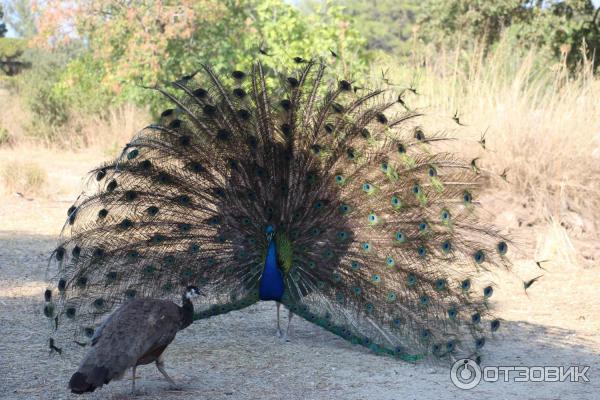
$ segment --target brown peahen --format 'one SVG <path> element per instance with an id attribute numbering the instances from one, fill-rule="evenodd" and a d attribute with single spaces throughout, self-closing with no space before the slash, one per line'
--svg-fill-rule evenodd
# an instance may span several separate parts
<path id="1" fill-rule="evenodd" d="M 78 370 L 70 379 L 69 387 L 73 393 L 80 394 L 93 391 L 114 379 L 120 379 L 128 368 L 132 368 L 132 393 L 135 393 L 135 374 L 137 366 L 155 362 L 159 371 L 172 386 L 176 386 L 175 382 L 169 377 L 164 368 L 163 352 L 174 339 L 177 332 L 192 324 L 194 309 L 192 299 L 201 293 L 196 286 L 188 286 L 183 294 L 181 307 L 170 301 L 147 298 L 130 300 L 108 317 L 104 323 L 97 328 L 91 340 L 90 347 Z"/>
<path id="2" fill-rule="evenodd" d="M 491 314 L 489 302 L 494 286 L 476 283 L 485 271 L 511 267 L 506 257 L 508 240 L 481 219 L 476 195 L 487 182 L 485 172 L 447 150 L 448 138 L 419 126 L 420 113 L 407 110 L 384 90 L 357 90 L 351 81 L 331 79 L 322 63 L 300 60 L 298 70 L 290 74 L 267 73 L 259 62 L 248 72 L 236 71 L 220 78 L 208 67 L 172 83 L 172 89 L 159 89 L 175 106 L 163 112 L 159 123 L 146 127 L 129 142 L 119 158 L 94 170 L 87 189 L 70 209 L 58 248 L 53 253 L 58 272 L 54 284 L 58 291 L 57 302 L 48 299 L 45 310 L 54 328 L 53 346 L 67 337 L 82 345 L 89 342 L 99 318 L 130 297 L 170 297 L 189 284 L 198 285 L 207 296 L 194 318 L 201 319 L 247 307 L 261 300 L 275 300 L 303 318 L 374 352 L 413 361 L 426 357 L 449 357 L 477 354 L 501 322 Z"/>

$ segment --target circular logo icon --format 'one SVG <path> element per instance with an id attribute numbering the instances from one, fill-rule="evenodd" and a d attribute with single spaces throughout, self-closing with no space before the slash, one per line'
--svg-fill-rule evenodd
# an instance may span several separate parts
<path id="1" fill-rule="evenodd" d="M 482 372 L 480 367 L 474 360 L 468 359 L 458 359 L 452 366 L 450 374 L 452 383 L 459 388 L 467 390 L 473 388 L 478 385 L 482 377 Z"/>

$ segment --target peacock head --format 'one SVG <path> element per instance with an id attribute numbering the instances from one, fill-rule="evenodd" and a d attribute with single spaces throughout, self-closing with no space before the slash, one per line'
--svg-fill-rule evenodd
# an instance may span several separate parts
<path id="1" fill-rule="evenodd" d="M 187 286 L 186 291 L 185 289 L 184 297 L 190 300 L 202 294 L 197 286 Z"/>
<path id="2" fill-rule="evenodd" d="M 275 234 L 275 230 L 273 226 L 272 225 L 268 225 L 265 230 L 266 236 L 268 241 L 271 241 Z"/>

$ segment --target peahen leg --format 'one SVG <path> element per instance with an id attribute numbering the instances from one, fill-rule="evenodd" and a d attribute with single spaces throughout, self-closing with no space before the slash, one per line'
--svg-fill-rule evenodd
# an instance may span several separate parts
<path id="1" fill-rule="evenodd" d="M 288 323 L 285 334 L 283 338 L 286 342 L 290 342 L 289 335 L 291 323 L 292 318 L 294 314 L 293 313 L 290 309 L 289 311 L 288 318 Z"/>
<path id="2" fill-rule="evenodd" d="M 179 389 L 178 385 L 175 382 L 167 373 L 164 368 L 164 361 L 161 354 L 161 356 L 156 360 L 156 365 L 158 369 L 165 378 L 170 384 L 173 389 Z"/>
<path id="3" fill-rule="evenodd" d="M 282 336 L 282 332 L 280 328 L 280 310 L 281 304 L 280 302 L 276 302 L 277 310 L 277 327 L 276 336 L 279 338 L 283 337 Z"/>
<path id="4" fill-rule="evenodd" d="M 135 393 L 135 387 L 136 369 L 137 365 L 134 365 L 132 369 L 132 383 L 131 394 L 134 395 Z"/>

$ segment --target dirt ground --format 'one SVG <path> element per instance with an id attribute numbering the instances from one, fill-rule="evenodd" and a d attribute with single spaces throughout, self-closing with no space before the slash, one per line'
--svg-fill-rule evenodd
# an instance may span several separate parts
<path id="1" fill-rule="evenodd" d="M 183 388 L 173 392 L 153 365 L 138 368 L 138 399 L 440 399 L 600 399 L 600 301 L 599 297 L 600 247 L 597 242 L 589 241 L 575 244 L 586 249 L 586 263 L 569 265 L 550 262 L 544 265 L 547 271 L 540 271 L 530 259 L 517 260 L 513 274 L 499 274 L 496 278 L 495 304 L 504 322 L 501 334 L 486 344 L 483 365 L 506 366 L 591 366 L 588 383 L 554 382 L 483 382 L 468 392 L 451 384 L 449 366 L 422 364 L 413 365 L 374 355 L 302 320 L 293 319 L 291 342 L 283 343 L 275 337 L 275 306 L 271 303 L 262 303 L 243 310 L 195 323 L 180 334 L 166 352 L 166 366 L 171 375 Z M 41 312 L 47 259 L 66 216 L 66 211 L 78 193 L 82 175 L 104 157 L 97 154 L 81 154 L 66 158 L 45 157 L 34 153 L 28 159 L 59 161 L 43 161 L 49 175 L 50 188 L 44 197 L 34 198 L 7 193 L 0 200 L 0 399 L 76 399 L 66 388 L 70 375 L 75 371 L 81 355 L 62 356 L 48 355 L 46 322 Z M 129 399 L 130 381 L 127 374 L 125 379 L 106 386 L 85 398 L 94 399 Z M 541 272 L 545 275 L 525 293 L 521 280 Z M 531 239 L 542 235 L 534 226 L 518 233 Z M 12 153 L 0 152 L 0 160 L 13 157 Z M 502 216 L 508 221 L 517 217 L 510 214 Z"/>

